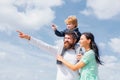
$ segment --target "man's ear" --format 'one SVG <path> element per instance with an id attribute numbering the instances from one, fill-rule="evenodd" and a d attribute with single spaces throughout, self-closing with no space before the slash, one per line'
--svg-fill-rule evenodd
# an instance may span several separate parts
<path id="1" fill-rule="evenodd" d="M 74 39 L 74 43 L 78 42 L 77 41 L 77 39 Z"/>

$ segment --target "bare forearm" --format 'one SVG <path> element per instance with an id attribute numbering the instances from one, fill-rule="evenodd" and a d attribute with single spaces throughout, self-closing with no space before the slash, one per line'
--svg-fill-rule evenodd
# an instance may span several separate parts
<path id="1" fill-rule="evenodd" d="M 63 64 L 65 65 L 72 70 L 75 71 L 77 70 L 75 65 L 72 64 L 65 60 L 62 60 Z"/>
<path id="2" fill-rule="evenodd" d="M 82 62 L 78 62 L 77 64 L 72 64 L 67 61 L 64 59 L 62 59 L 63 64 L 70 68 L 71 70 L 75 71 L 85 66 L 86 65 Z"/>

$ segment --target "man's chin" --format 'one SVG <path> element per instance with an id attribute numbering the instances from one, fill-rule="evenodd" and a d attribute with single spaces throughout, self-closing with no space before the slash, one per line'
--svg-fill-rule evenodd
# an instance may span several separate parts
<path id="1" fill-rule="evenodd" d="M 65 49 L 69 49 L 72 48 L 72 45 L 68 44 L 65 44 L 64 47 Z"/>
<path id="2" fill-rule="evenodd" d="M 64 44 L 64 48 L 67 49 L 69 49 L 69 44 L 65 43 L 67 44 Z"/>

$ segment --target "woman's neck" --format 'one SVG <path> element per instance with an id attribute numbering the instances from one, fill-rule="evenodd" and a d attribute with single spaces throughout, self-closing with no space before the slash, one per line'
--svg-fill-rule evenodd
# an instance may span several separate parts
<path id="1" fill-rule="evenodd" d="M 89 51 L 91 48 L 89 47 L 85 47 L 85 52 Z"/>

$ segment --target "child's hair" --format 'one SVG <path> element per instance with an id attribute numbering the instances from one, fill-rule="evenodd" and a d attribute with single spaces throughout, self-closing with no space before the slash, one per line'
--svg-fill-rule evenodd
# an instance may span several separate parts
<path id="1" fill-rule="evenodd" d="M 78 24 L 76 16 L 68 16 L 68 17 L 65 21 L 66 24 L 70 24 L 71 23 L 75 25 L 76 28 L 78 25 Z"/>

